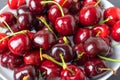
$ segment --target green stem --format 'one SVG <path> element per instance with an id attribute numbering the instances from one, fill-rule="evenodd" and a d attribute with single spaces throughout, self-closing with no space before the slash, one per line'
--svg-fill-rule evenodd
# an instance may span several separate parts
<path id="1" fill-rule="evenodd" d="M 64 16 L 64 13 L 62 7 L 59 5 L 60 4 L 54 1 L 41 1 L 41 4 L 53 3 L 57 5 L 59 8 L 61 12 L 62 16 Z"/>
<path id="2" fill-rule="evenodd" d="M 79 59 L 83 58 L 81 57 L 86 53 L 84 52 L 80 53 L 77 57 Z"/>
<path id="3" fill-rule="evenodd" d="M 68 44 L 69 42 L 67 38 L 67 37 L 64 36 L 63 39 L 65 44 Z"/>
<path id="4" fill-rule="evenodd" d="M 60 55 L 61 61 L 62 59 L 63 69 L 65 69 L 67 68 L 67 66 L 62 55 L 62 52 Z"/>
<path id="5" fill-rule="evenodd" d="M 94 6 L 96 7 L 101 1 L 102 0 L 98 0 Z"/>
<path id="6" fill-rule="evenodd" d="M 106 19 L 101 22 L 103 24 L 109 21 L 111 19 L 109 18 Z"/>
<path id="7" fill-rule="evenodd" d="M 43 60 L 42 53 L 42 48 L 40 48 L 40 60 L 42 61 Z"/>
<path id="8" fill-rule="evenodd" d="M 104 60 L 112 62 L 116 62 L 120 63 L 120 60 L 119 59 L 115 59 L 109 58 L 99 55 L 98 56 L 98 57 Z"/>

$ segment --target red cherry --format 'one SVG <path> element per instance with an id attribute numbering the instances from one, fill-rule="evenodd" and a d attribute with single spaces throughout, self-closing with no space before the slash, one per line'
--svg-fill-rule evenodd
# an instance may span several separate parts
<path id="1" fill-rule="evenodd" d="M 99 6 L 96 6 L 91 5 L 83 7 L 80 11 L 79 16 L 80 23 L 84 26 L 92 26 L 99 23 L 99 22 L 101 18 L 101 12 L 102 12 Z"/>
<path id="2" fill-rule="evenodd" d="M 120 20 L 120 16 L 119 12 L 120 14 L 120 9 L 116 7 L 111 7 L 107 9 L 105 9 L 104 14 L 104 20 L 109 19 L 107 18 L 111 19 L 106 23 L 111 27 L 113 27 L 116 22 Z"/>
<path id="3" fill-rule="evenodd" d="M 56 20 L 55 24 L 55 28 L 58 33 L 63 36 L 69 36 L 74 34 L 76 30 L 76 26 L 74 18 L 73 19 L 72 15 L 66 15 L 62 17 L 58 17 Z"/>
<path id="4" fill-rule="evenodd" d="M 112 34 L 111 35 L 114 40 L 119 42 L 120 40 L 120 36 L 119 38 L 120 34 L 120 31 L 119 33 L 120 27 L 120 21 L 116 22 L 117 23 L 113 26 L 112 30 Z"/>
<path id="5" fill-rule="evenodd" d="M 8 4 L 11 9 L 16 9 L 21 6 L 25 4 L 26 4 L 26 0 L 8 0 Z"/>
<path id="6" fill-rule="evenodd" d="M 86 80 L 86 77 L 82 69 L 76 66 L 72 65 L 70 65 L 66 66 L 74 72 L 72 73 L 69 71 L 65 69 L 64 68 L 61 72 L 61 79 L 64 80 Z"/>
<path id="7" fill-rule="evenodd" d="M 23 34 L 20 34 L 16 35 L 10 38 L 10 40 L 8 42 L 8 47 L 13 54 L 14 52 L 14 54 L 22 56 L 24 53 L 30 49 L 31 42 L 28 36 L 29 35 Z"/>

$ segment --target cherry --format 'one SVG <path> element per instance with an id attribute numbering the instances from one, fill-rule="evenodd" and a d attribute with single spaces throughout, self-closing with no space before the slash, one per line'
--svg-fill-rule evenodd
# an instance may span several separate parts
<path id="1" fill-rule="evenodd" d="M 8 0 L 8 4 L 11 10 L 12 9 L 16 9 L 21 6 L 27 3 L 26 2 L 25 0 Z"/>
<path id="2" fill-rule="evenodd" d="M 29 7 L 25 5 L 22 5 L 24 6 L 20 6 L 17 10 L 17 14 L 19 15 L 27 12 L 30 12 Z"/>
<path id="3" fill-rule="evenodd" d="M 10 40 L 8 42 L 8 47 L 13 54 L 14 52 L 14 54 L 22 56 L 24 53 L 30 49 L 31 42 L 29 37 L 27 36 L 29 35 L 23 34 L 18 34 L 10 38 Z M 16 45 L 15 46 L 15 44 L 16 44 Z"/>
<path id="4" fill-rule="evenodd" d="M 90 29 L 86 28 L 79 28 L 76 33 L 73 37 L 73 40 L 75 44 L 83 43 L 84 42 L 91 36 L 91 32 Z"/>
<path id="5" fill-rule="evenodd" d="M 30 64 L 38 66 L 41 64 L 40 55 L 40 51 L 38 50 L 33 50 L 35 51 L 30 51 L 26 53 L 25 52 L 24 59 L 24 63 L 26 64 Z"/>
<path id="6" fill-rule="evenodd" d="M 20 14 L 18 17 L 17 22 L 20 30 L 30 30 L 31 28 L 31 24 L 33 19 L 32 18 L 31 13 L 22 13 L 24 14 Z"/>
<path id="7" fill-rule="evenodd" d="M 6 67 L 10 69 L 14 69 L 22 65 L 23 65 L 23 57 L 15 55 L 10 51 L 8 49 L 5 53 L 4 51 L 3 54 L 1 56 L 1 60 L 0 61 L 2 62 L 0 62 L 2 66 Z"/>
<path id="8" fill-rule="evenodd" d="M 54 33 L 53 35 L 50 31 L 46 30 L 41 30 L 36 33 L 35 34 L 33 40 L 34 45 L 43 49 L 44 50 L 49 50 L 54 42 L 56 41 L 56 39 L 54 35 Z"/>
<path id="9" fill-rule="evenodd" d="M 110 34 L 110 30 L 109 26 L 108 26 L 105 24 L 98 24 L 100 25 L 95 25 L 92 30 L 92 34 L 95 36 L 99 36 L 104 38 L 109 36 Z"/>
<path id="10" fill-rule="evenodd" d="M 61 14 L 59 9 L 57 5 L 52 5 L 48 11 L 48 17 L 50 21 L 54 24 L 56 19 L 56 18 L 61 17 Z"/>
<path id="11" fill-rule="evenodd" d="M 69 62 L 72 61 L 73 57 L 73 52 L 71 46 L 67 44 L 56 44 L 51 48 L 50 52 L 50 56 L 51 56 L 58 61 L 62 62 L 61 61 L 60 54 L 62 54 L 65 60 L 65 62 Z"/>
<path id="12" fill-rule="evenodd" d="M 120 28 L 120 21 L 117 21 L 115 25 L 113 26 L 111 36 L 113 37 L 111 38 L 118 42 L 120 41 L 120 36 L 119 38 L 120 34 L 119 30 Z"/>
<path id="13" fill-rule="evenodd" d="M 76 30 L 77 27 L 76 26 L 74 18 L 73 19 L 72 15 L 66 15 L 62 17 L 58 17 L 55 22 L 55 28 L 58 33 L 63 36 L 70 36 L 74 34 Z"/>
<path id="14" fill-rule="evenodd" d="M 16 19 L 13 13 L 9 12 L 5 12 L 1 14 L 0 13 L 0 18 L 4 19 L 2 21 L 4 24 L 4 21 L 9 25 L 11 26 L 12 25 L 15 23 L 16 23 Z"/>
<path id="15" fill-rule="evenodd" d="M 79 17 L 80 23 L 84 26 L 92 26 L 99 23 L 99 22 L 101 18 L 101 12 L 102 12 L 99 6 L 98 6 L 88 5 L 90 6 L 85 6 L 80 10 Z"/>
<path id="16" fill-rule="evenodd" d="M 6 40 L 0 41 L 0 53 L 2 53 L 8 49 L 8 44 L 7 46 L 8 42 L 9 39 L 4 39 Z M 2 39 L 7 36 L 5 33 L 0 33 L 0 39 Z"/>
<path id="17" fill-rule="evenodd" d="M 109 19 L 108 23 L 107 21 L 106 24 L 107 24 L 111 27 L 113 27 L 116 22 L 120 20 L 120 14 L 119 16 L 120 10 L 120 9 L 116 7 L 112 7 L 105 9 L 104 14 L 104 19 L 105 21 L 108 17 Z"/>
<path id="18" fill-rule="evenodd" d="M 101 70 L 102 68 L 106 68 L 106 66 L 104 62 L 100 59 L 94 59 L 87 61 L 84 66 L 84 70 L 88 78 L 89 76 L 91 78 L 96 76 L 104 72 L 105 72 L 105 70 Z"/>
<path id="19" fill-rule="evenodd" d="M 68 65 L 67 67 L 71 69 L 73 72 L 74 73 L 69 73 L 71 72 L 65 69 L 64 68 L 61 72 L 61 79 L 64 80 L 86 80 L 86 76 L 81 68 L 78 67 L 73 65 Z"/>
<path id="20" fill-rule="evenodd" d="M 38 80 L 39 72 L 36 68 L 35 66 L 31 65 L 25 65 L 23 66 L 22 66 L 14 70 L 14 79 L 17 80 L 28 80 L 28 79 L 31 80 Z M 27 79 L 26 79 L 26 78 L 27 78 Z"/>

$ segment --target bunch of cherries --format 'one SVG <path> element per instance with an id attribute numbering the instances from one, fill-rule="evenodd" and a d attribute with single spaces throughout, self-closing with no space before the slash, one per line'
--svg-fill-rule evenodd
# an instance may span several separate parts
<path id="1" fill-rule="evenodd" d="M 8 5 L 10 9 L 10 12 L 7 11 L 0 14 L 0 65 L 9 69 L 14 70 L 14 80 L 85 80 L 93 78 L 101 74 L 106 73 L 107 70 L 111 70 L 114 72 L 116 71 L 108 67 L 104 60 L 107 60 L 116 62 L 120 62 L 120 60 L 116 60 L 108 58 L 113 54 L 114 49 L 111 43 L 111 39 L 112 39 L 118 42 L 120 41 L 120 9 L 116 7 L 112 7 L 105 9 L 103 4 L 102 6 L 101 0 L 26 0 L 28 1 L 22 0 L 8 0 Z M 12 14 L 13 10 L 16 11 L 16 14 Z"/>

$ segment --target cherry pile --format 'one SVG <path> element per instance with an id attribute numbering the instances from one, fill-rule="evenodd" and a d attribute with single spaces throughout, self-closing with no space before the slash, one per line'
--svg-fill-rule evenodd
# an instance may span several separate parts
<path id="1" fill-rule="evenodd" d="M 109 57 L 113 55 L 114 51 L 113 47 L 115 47 L 111 44 L 111 40 L 116 40 L 114 41 L 120 42 L 120 30 L 119 32 L 120 26 L 120 9 L 116 7 L 112 7 L 105 9 L 103 4 L 102 6 L 101 0 L 28 0 L 27 2 L 24 0 L 8 0 L 8 5 L 10 9 L 16 11 L 16 14 L 7 11 L 0 14 L 0 65 L 1 65 L 14 71 L 14 80 L 85 80 L 93 78 L 102 74 L 106 73 L 107 70 L 115 71 L 105 64 L 105 60 L 117 62 L 120 62 L 120 60 L 110 59 Z"/>

